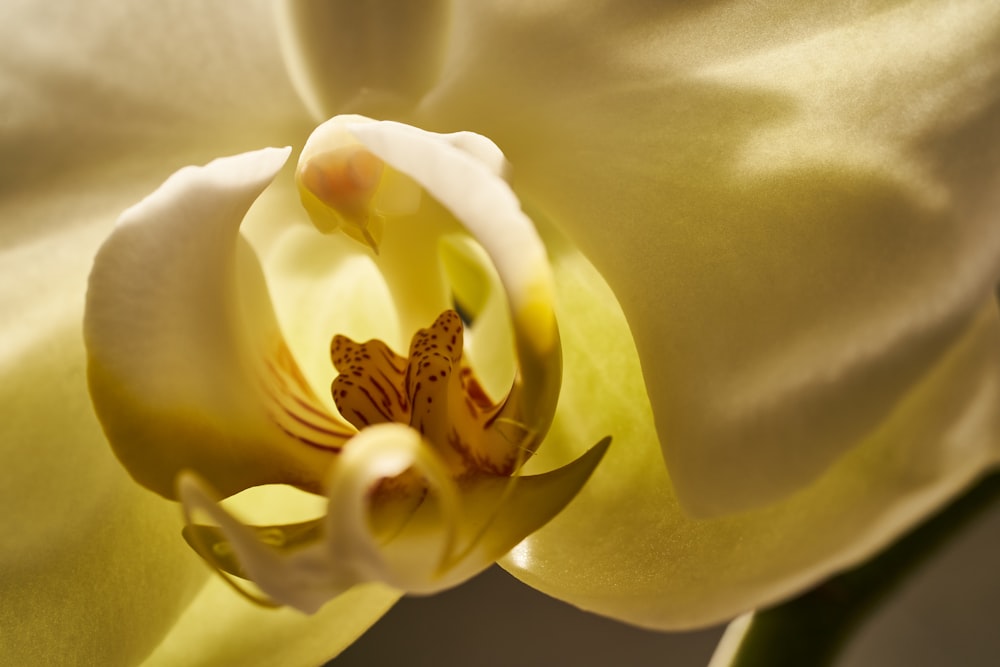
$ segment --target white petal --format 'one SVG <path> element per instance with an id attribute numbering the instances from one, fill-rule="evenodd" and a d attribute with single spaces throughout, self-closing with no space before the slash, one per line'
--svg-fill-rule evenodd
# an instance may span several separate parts
<path id="1" fill-rule="evenodd" d="M 427 132 L 398 123 L 384 122 L 350 124 L 350 130 L 367 148 L 393 168 L 412 178 L 453 215 L 483 247 L 494 265 L 508 301 L 521 375 L 520 398 L 529 424 L 546 424 L 557 396 L 560 377 L 559 339 L 553 309 L 553 285 L 545 249 L 530 219 L 523 213 L 519 200 L 497 170 L 497 162 L 491 157 L 482 163 L 480 155 L 496 156 L 496 152 L 483 150 L 481 143 L 472 153 L 461 146 L 472 144 L 461 137 L 457 146 L 445 136 Z"/>
<path id="2" fill-rule="evenodd" d="M 88 291 L 85 333 L 89 357 L 88 375 L 95 406 L 117 455 L 139 482 L 170 498 L 176 477 L 183 467 L 197 470 L 227 495 L 260 483 L 285 482 L 318 489 L 334 449 L 352 432 L 316 406 L 308 388 L 297 385 L 300 374 L 279 332 L 256 258 L 239 235 L 239 226 L 248 208 L 284 163 L 289 150 L 266 149 L 179 171 L 151 196 L 125 213 L 97 256 Z"/>

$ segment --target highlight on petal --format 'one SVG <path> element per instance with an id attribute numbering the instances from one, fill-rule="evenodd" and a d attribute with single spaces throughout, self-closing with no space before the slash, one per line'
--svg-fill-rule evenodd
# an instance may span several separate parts
<path id="1" fill-rule="evenodd" d="M 116 454 L 137 481 L 168 498 L 173 496 L 176 475 L 184 468 L 195 468 L 225 495 L 259 484 L 281 482 L 318 490 L 334 453 L 354 429 L 328 412 L 315 398 L 280 335 L 257 259 L 239 233 L 239 226 L 249 207 L 285 162 L 289 149 L 265 149 L 181 170 L 149 197 L 126 212 L 96 257 L 89 284 L 85 320 L 89 383 L 95 408 Z"/>
<path id="2" fill-rule="evenodd" d="M 180 494 L 189 521 L 188 538 L 221 569 L 250 580 L 274 601 L 311 613 L 357 584 L 376 581 L 409 593 L 428 594 L 456 585 L 480 572 L 563 509 L 585 483 L 610 445 L 609 437 L 565 467 L 541 475 L 526 477 L 476 476 L 455 482 L 449 469 L 417 431 L 403 425 L 389 423 L 363 429 L 344 451 L 328 482 L 329 512 L 324 520 L 292 525 L 249 528 L 233 518 L 194 475 L 185 475 L 180 481 Z M 417 508 L 391 494 L 373 497 L 373 490 L 388 479 L 405 473 L 416 476 L 427 490 Z M 191 524 L 198 514 L 207 515 L 218 527 Z"/>

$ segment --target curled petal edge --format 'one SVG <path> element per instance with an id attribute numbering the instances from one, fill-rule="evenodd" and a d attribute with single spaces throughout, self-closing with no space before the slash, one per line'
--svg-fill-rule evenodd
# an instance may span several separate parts
<path id="1" fill-rule="evenodd" d="M 117 457 L 140 484 L 173 499 L 175 479 L 183 468 L 197 468 L 225 495 L 263 483 L 287 483 L 317 491 L 337 448 L 354 431 L 318 406 L 279 331 L 258 260 L 238 229 L 248 209 L 285 163 L 290 149 L 267 148 L 180 170 L 143 201 L 126 211 L 96 256 L 89 282 L 84 323 L 90 393 L 99 419 Z"/>
<path id="2" fill-rule="evenodd" d="M 456 482 L 418 432 L 399 424 L 383 424 L 364 429 L 352 441 L 329 478 L 329 509 L 325 519 L 284 526 L 251 527 L 242 524 L 218 503 L 215 494 L 195 475 L 188 473 L 179 478 L 179 493 L 188 523 L 187 538 L 227 577 L 234 575 L 252 580 L 264 594 L 256 599 L 265 604 L 284 604 L 314 614 L 323 604 L 357 584 L 378 581 L 410 593 L 431 594 L 459 584 L 482 571 L 561 511 L 577 494 L 611 445 L 608 437 L 564 467 L 538 475 L 509 478 L 486 476 Z M 370 504 L 369 489 L 380 480 L 410 469 L 418 470 L 431 491 L 415 511 L 407 506 Z M 386 536 L 373 528 L 374 524 L 403 524 Z M 216 526 L 194 524 L 197 514 L 205 514 Z"/>

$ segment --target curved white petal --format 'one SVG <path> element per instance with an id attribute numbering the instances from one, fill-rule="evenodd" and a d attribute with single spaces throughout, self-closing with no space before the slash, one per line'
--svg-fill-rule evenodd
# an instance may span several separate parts
<path id="1" fill-rule="evenodd" d="M 248 208 L 284 163 L 289 150 L 267 149 L 181 170 L 147 199 L 126 212 L 97 256 L 89 284 L 85 328 L 89 360 L 88 373 L 94 405 L 117 455 L 137 480 L 162 495 L 173 497 L 175 478 L 184 467 L 198 470 L 227 495 L 259 483 L 284 482 L 317 489 L 336 448 L 353 430 L 334 419 L 316 403 L 278 330 L 257 260 L 239 234 L 239 226 Z"/>
<path id="2" fill-rule="evenodd" d="M 997 158 L 1000 53 L 996 41 L 1000 7 L 969 0 L 945 4 L 923 1 L 816 8 L 781 3 L 780 19 L 729 2 L 684 6 L 596 4 L 568 19 L 558 5 L 533 8 L 506 2 L 456 4 L 456 41 L 438 86 L 425 100 L 417 121 L 431 128 L 464 127 L 496 140 L 513 164 L 519 192 L 546 212 L 591 257 L 623 305 L 639 349 L 667 465 L 685 507 L 702 515 L 720 515 L 761 506 L 807 487 L 845 455 L 884 430 L 899 402 L 946 358 L 991 295 L 1000 275 Z"/>
<path id="3" fill-rule="evenodd" d="M 398 599 L 399 593 L 378 585 L 358 586 L 327 605 L 318 613 L 308 617 L 296 610 L 267 608 L 252 604 L 234 592 L 220 577 L 212 577 L 198 593 L 192 603 L 143 665 L 149 667 L 183 665 L 203 666 L 232 665 L 320 665 L 348 646 Z M 226 502 L 259 519 L 285 521 L 298 516 L 313 516 L 317 508 L 322 508 L 324 499 L 280 486 L 255 487 Z"/>
<path id="4" fill-rule="evenodd" d="M 57 8 L 16 0 L 0 5 L 0 106 L 4 107 L 0 149 L 0 274 L 0 331 L 5 344 L 0 367 L 7 418 L 0 427 L 0 500 L 4 506 L 0 527 L 6 537 L 0 558 L 0 655 L 13 664 L 51 663 L 70 659 L 89 664 L 135 665 L 169 632 L 171 645 L 184 647 L 179 661 L 254 664 L 246 654 L 229 661 L 226 648 L 252 647 L 247 632 L 259 641 L 252 659 L 269 664 L 285 659 L 315 665 L 341 649 L 384 610 L 387 599 L 361 594 L 348 600 L 354 607 L 326 618 L 322 632 L 290 616 L 246 613 L 246 602 L 227 591 L 197 592 L 207 576 L 204 565 L 178 537 L 180 524 L 177 507 L 142 489 L 121 470 L 95 420 L 86 387 L 85 355 L 80 335 L 86 277 L 95 252 L 117 215 L 180 166 L 262 143 L 283 144 L 306 135 L 312 124 L 296 99 L 282 68 L 264 0 L 212 7 L 196 1 L 141 7 L 114 2 L 68 1 Z M 282 639 L 290 648 L 279 650 L 267 638 Z"/>
<path id="5" fill-rule="evenodd" d="M 398 123 L 386 121 L 348 125 L 350 132 L 386 164 L 412 178 L 453 215 L 483 247 L 494 265 L 508 300 L 521 377 L 519 398 L 530 424 L 546 422 L 557 396 L 560 379 L 560 346 L 555 317 L 552 308 L 554 290 L 545 249 L 530 219 L 521 210 L 520 201 L 503 178 L 494 151 L 484 151 L 482 142 L 474 144 L 461 135 L 456 140 Z"/>

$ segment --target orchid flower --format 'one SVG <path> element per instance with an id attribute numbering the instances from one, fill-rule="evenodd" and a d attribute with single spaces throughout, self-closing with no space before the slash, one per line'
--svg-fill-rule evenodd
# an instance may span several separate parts
<path id="1" fill-rule="evenodd" d="M 870 556 L 961 491 L 1000 459 L 1000 228 L 998 224 L 1000 9 L 980 0 L 823 9 L 710 2 L 684 8 L 648 3 L 594 3 L 443 2 L 406 10 L 374 3 L 247 2 L 231 7 L 179 2 L 146 7 L 99 1 L 50 8 L 19 1 L 0 9 L 3 118 L 4 405 L 2 485 L 5 516 L 0 646 L 17 663 L 70 654 L 104 664 L 316 664 L 346 647 L 404 592 L 429 593 L 460 582 L 495 559 L 521 581 L 576 606 L 644 627 L 679 630 L 719 622 L 781 599 Z M 415 377 L 424 362 L 442 363 L 437 406 L 420 417 Z M 386 415 L 364 393 L 381 371 L 407 405 Z M 452 430 L 475 447 L 472 465 L 443 446 Z M 283 609 L 262 609 L 235 595 L 227 583 Z"/>

